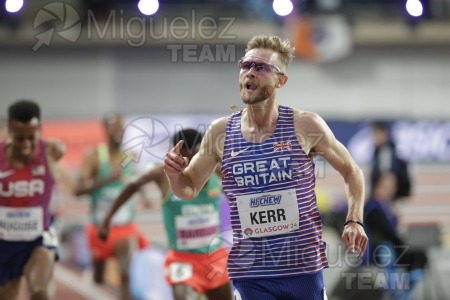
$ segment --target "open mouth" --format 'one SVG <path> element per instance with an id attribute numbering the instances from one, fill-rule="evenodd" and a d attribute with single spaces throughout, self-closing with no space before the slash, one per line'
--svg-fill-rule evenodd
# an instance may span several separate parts
<path id="1" fill-rule="evenodd" d="M 249 82 L 245 84 L 245 86 L 247 90 L 252 90 L 250 91 L 256 90 L 257 86 L 256 84 Z"/>

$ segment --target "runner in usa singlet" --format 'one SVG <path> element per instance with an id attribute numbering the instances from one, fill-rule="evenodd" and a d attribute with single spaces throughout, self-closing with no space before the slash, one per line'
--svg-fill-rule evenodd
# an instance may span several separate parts
<path id="1" fill-rule="evenodd" d="M 36 152 L 31 163 L 22 168 L 15 168 L 5 156 L 5 150 L 4 143 L 0 143 L 0 240 L 7 241 L 32 241 L 43 236 L 44 232 L 49 229 L 50 219 L 49 205 L 53 189 L 55 182 L 48 166 L 44 140 L 38 140 L 36 147 Z"/>

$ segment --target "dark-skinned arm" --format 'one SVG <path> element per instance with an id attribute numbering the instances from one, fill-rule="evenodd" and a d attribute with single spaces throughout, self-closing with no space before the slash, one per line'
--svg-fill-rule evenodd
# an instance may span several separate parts
<path id="1" fill-rule="evenodd" d="M 121 206 L 125 204 L 143 185 L 153 181 L 156 182 L 160 189 L 162 188 L 161 179 L 165 179 L 165 176 L 163 172 L 162 166 L 158 166 L 152 168 L 134 180 L 130 181 L 121 192 L 115 200 L 113 204 L 107 213 L 99 229 L 98 236 L 102 240 L 106 241 L 109 233 L 110 224 L 113 217 L 115 213 L 119 210 Z"/>

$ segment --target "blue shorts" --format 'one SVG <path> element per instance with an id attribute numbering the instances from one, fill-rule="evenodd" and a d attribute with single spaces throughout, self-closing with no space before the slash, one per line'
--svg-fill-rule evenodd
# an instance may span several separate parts
<path id="1" fill-rule="evenodd" d="M 22 276 L 24 267 L 34 249 L 40 246 L 44 246 L 43 238 L 41 237 L 37 239 L 32 241 L 10 241 L 0 240 L 0 286 L 2 286 L 9 281 L 18 278 Z M 45 246 L 48 248 L 53 249 L 57 252 L 57 248 L 52 246 Z"/>
<path id="2" fill-rule="evenodd" d="M 234 300 L 261 300 L 259 299 L 270 300 L 322 300 L 326 299 L 322 270 L 312 274 L 309 274 L 285 277 L 267 278 L 237 279 L 231 280 L 235 289 L 234 294 Z"/>

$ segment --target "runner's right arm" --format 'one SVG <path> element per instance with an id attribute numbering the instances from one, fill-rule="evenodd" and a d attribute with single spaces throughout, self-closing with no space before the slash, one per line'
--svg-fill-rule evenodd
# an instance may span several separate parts
<path id="1" fill-rule="evenodd" d="M 101 240 L 106 240 L 109 233 L 109 229 L 111 221 L 114 215 L 120 208 L 124 204 L 145 184 L 151 182 L 155 182 L 161 190 L 164 196 L 168 195 L 167 194 L 167 188 L 164 187 L 169 185 L 163 171 L 162 166 L 155 166 L 150 169 L 135 179 L 129 182 L 117 197 L 109 210 L 106 215 L 100 227 L 98 235 Z"/>
<path id="2" fill-rule="evenodd" d="M 192 199 L 196 197 L 205 184 L 208 179 L 215 169 L 218 163 L 221 162 L 226 126 L 226 122 L 227 118 L 222 118 L 213 122 L 206 132 L 203 139 L 198 153 L 194 156 L 189 164 L 186 157 L 182 157 L 180 153 L 182 145 L 182 140 L 166 154 L 164 161 L 164 170 L 170 182 L 171 188 L 175 195 L 182 199 Z"/>

